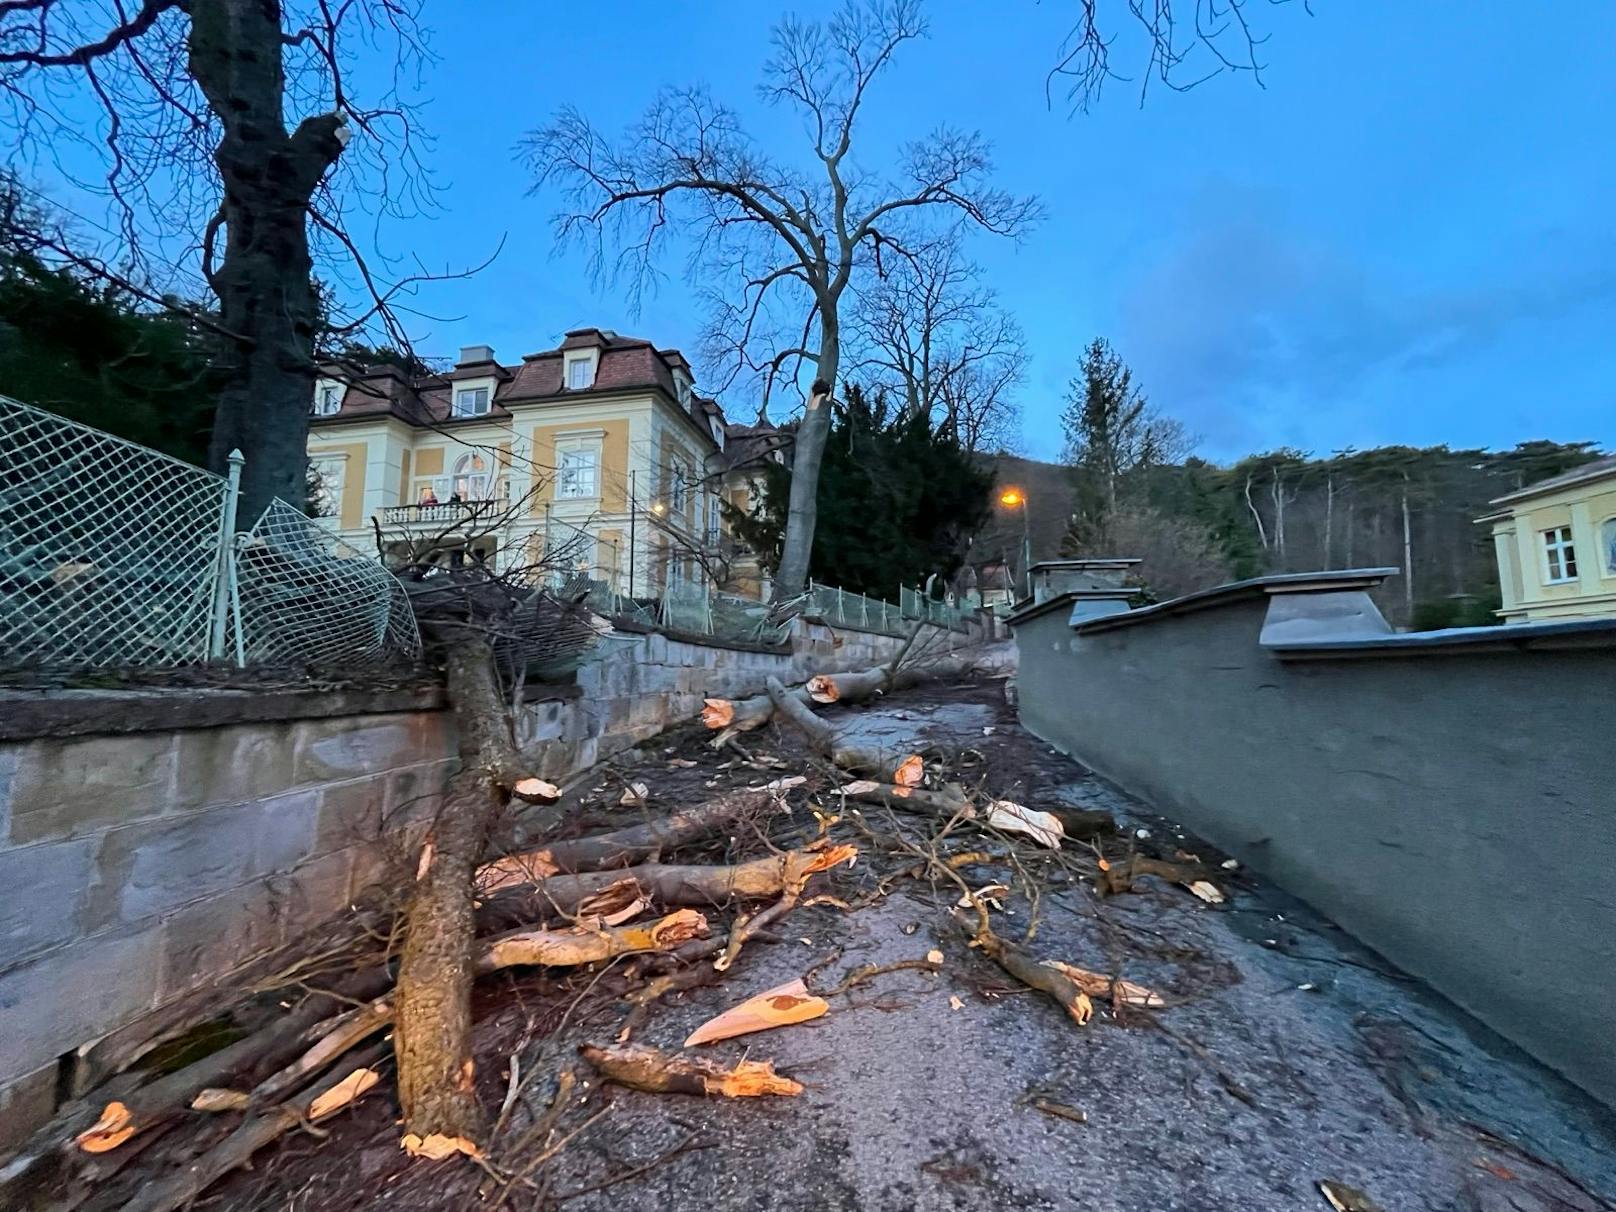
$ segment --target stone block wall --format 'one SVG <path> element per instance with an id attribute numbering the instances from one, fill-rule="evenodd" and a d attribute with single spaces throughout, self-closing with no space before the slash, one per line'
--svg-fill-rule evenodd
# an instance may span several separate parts
<path id="1" fill-rule="evenodd" d="M 330 916 L 376 878 L 389 856 L 388 831 L 432 812 L 450 767 L 444 715 L 435 709 L 233 724 L 225 706 L 212 727 L 167 728 L 163 706 L 147 695 L 118 734 L 0 740 L 0 1143 L 51 1109 L 60 1084 L 71 1085 L 82 1048 L 109 1031 L 147 1016 Z"/>

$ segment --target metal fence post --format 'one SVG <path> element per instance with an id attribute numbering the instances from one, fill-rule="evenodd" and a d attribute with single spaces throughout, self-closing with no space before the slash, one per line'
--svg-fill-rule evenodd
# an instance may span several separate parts
<path id="1" fill-rule="evenodd" d="M 245 459 L 241 451 L 235 448 L 228 457 L 228 480 L 222 503 L 213 594 L 213 608 L 207 655 L 210 660 L 224 658 L 235 558 L 235 536 L 241 475 Z"/>

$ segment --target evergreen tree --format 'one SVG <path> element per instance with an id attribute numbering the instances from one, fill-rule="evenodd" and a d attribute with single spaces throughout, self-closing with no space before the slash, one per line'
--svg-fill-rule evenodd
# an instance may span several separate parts
<path id="1" fill-rule="evenodd" d="M 200 465 L 205 461 L 218 387 L 209 368 L 211 350 L 208 335 L 175 314 L 154 311 L 112 287 L 87 283 L 68 270 L 48 266 L 23 248 L 0 249 L 0 393 Z"/>
<path id="2" fill-rule="evenodd" d="M 890 600 L 900 585 L 919 586 L 934 573 L 943 581 L 962 563 L 966 537 L 982 525 L 990 510 L 991 473 L 966 451 L 946 424 L 939 426 L 930 416 L 891 406 L 884 393 L 872 397 L 854 385 L 834 420 L 820 473 L 819 510 L 810 573 L 815 580 Z M 771 463 L 765 467 L 762 499 L 747 513 L 724 506 L 734 529 L 771 570 L 779 561 L 791 470 Z"/>

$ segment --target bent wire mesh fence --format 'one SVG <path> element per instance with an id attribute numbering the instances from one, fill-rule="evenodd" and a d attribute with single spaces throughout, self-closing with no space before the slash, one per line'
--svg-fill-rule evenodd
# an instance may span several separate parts
<path id="1" fill-rule="evenodd" d="M 179 667 L 223 659 L 260 664 L 363 664 L 417 656 L 421 645 L 408 599 L 390 573 L 348 549 L 284 501 L 275 501 L 248 534 L 234 535 L 235 476 L 224 478 L 128 441 L 0 395 L 0 669 Z"/>

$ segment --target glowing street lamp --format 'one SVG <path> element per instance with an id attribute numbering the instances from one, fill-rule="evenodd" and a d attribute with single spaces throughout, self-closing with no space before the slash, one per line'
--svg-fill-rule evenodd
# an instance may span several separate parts
<path id="1" fill-rule="evenodd" d="M 999 494 L 999 504 L 1012 509 L 1020 507 L 1023 524 L 1023 558 L 1026 596 L 1030 598 L 1033 593 L 1031 573 L 1031 553 L 1026 494 L 1020 489 L 1010 485 Z"/>

